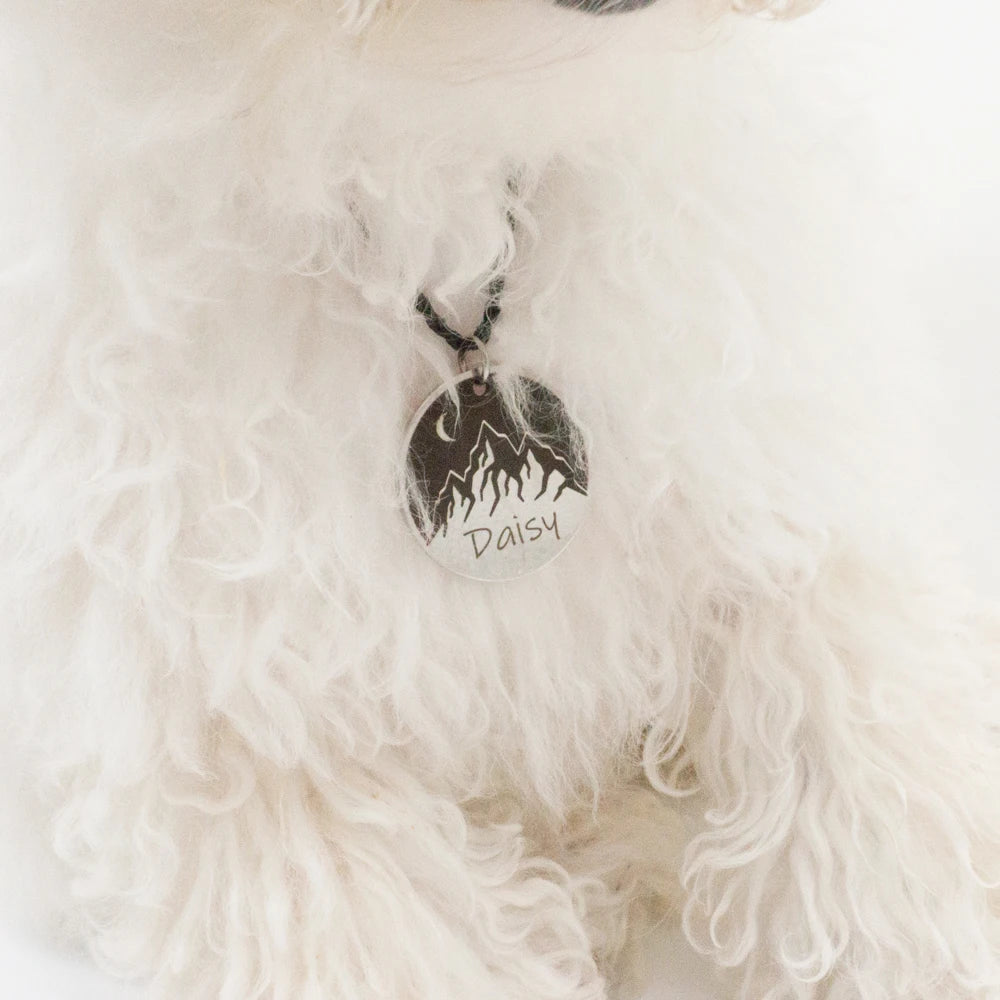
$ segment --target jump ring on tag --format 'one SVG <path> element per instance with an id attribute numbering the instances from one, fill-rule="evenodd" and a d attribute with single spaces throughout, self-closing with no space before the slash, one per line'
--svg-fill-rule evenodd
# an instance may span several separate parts
<path id="1" fill-rule="evenodd" d="M 459 364 L 462 372 L 473 372 L 474 381 L 477 386 L 483 386 L 489 379 L 491 372 L 489 357 L 485 344 L 481 339 L 473 334 L 459 352 Z"/>

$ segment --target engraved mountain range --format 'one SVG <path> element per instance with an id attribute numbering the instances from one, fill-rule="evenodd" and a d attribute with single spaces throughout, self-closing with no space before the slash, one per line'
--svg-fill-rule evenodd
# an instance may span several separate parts
<path id="1" fill-rule="evenodd" d="M 489 504 L 489 516 L 494 513 L 502 498 L 515 496 L 522 502 L 536 502 L 548 494 L 547 501 L 556 503 L 566 489 L 587 496 L 586 474 L 575 469 L 561 453 L 525 433 L 517 446 L 510 435 L 496 429 L 489 421 L 484 419 L 463 471 L 450 470 L 434 504 L 432 518 L 434 529 L 446 534 L 450 522 L 460 514 L 464 523 L 476 506 Z"/>
<path id="2" fill-rule="evenodd" d="M 517 390 L 522 419 L 516 421 L 496 383 L 491 380 L 485 392 L 470 378 L 462 379 L 429 400 L 413 427 L 407 451 L 410 488 L 410 514 L 413 525 L 428 545 L 436 538 L 444 542 L 450 520 L 466 522 L 474 510 L 477 523 L 504 516 L 526 522 L 531 516 L 552 515 L 556 501 L 567 511 L 568 492 L 586 498 L 588 485 L 586 463 L 575 464 L 574 426 L 558 396 L 533 379 L 518 376 Z M 464 530 L 451 538 L 465 536 Z"/>

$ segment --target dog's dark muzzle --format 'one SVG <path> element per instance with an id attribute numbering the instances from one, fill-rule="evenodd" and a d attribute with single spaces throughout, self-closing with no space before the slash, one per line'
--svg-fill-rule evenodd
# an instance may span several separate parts
<path id="1" fill-rule="evenodd" d="M 566 8 L 577 10 L 587 13 L 601 15 L 606 14 L 623 13 L 644 8 L 652 5 L 657 0 L 554 0 L 557 4 Z"/>

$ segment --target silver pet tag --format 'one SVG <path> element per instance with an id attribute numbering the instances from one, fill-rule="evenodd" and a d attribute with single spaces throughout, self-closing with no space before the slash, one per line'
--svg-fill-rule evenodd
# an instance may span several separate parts
<path id="1" fill-rule="evenodd" d="M 418 410 L 407 436 L 408 515 L 417 537 L 431 557 L 452 572 L 478 580 L 497 581 L 520 577 L 550 562 L 564 549 L 580 525 L 588 503 L 587 471 L 583 463 L 575 460 L 571 441 L 579 436 L 561 401 L 549 389 L 530 379 L 518 376 L 524 391 L 527 429 L 519 429 L 491 378 L 484 380 L 471 370 L 439 388 Z"/>

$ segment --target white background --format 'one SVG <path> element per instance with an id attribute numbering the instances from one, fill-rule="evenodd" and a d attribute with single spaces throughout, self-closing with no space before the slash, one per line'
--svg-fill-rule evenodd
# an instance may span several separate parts
<path id="1" fill-rule="evenodd" d="M 995 471 L 1000 414 L 996 384 L 1000 351 L 1000 67 L 996 54 L 1000 28 L 1000 6 L 989 0 L 969 0 L 957 5 L 938 0 L 827 0 L 827 6 L 785 31 L 819 32 L 836 22 L 896 17 L 895 40 L 890 51 L 881 47 L 866 76 L 871 108 L 880 121 L 888 152 L 910 204 L 910 224 L 921 255 L 913 276 L 914 297 L 926 308 L 947 347 L 945 358 L 964 388 L 962 410 L 941 415 L 942 421 L 961 431 L 957 459 L 962 477 L 977 487 L 982 505 L 968 514 L 982 544 L 969 545 L 985 586 L 1000 593 L 1000 570 L 991 555 L 1000 549 L 1000 531 L 993 518 L 998 479 Z M 7 1000 L 120 1000 L 137 994 L 100 977 L 84 960 L 61 955 L 28 934 L 0 927 L 0 994 Z M 657 957 L 650 1000 L 731 1000 L 706 985 L 695 985 L 704 975 L 681 941 L 672 938 Z"/>

